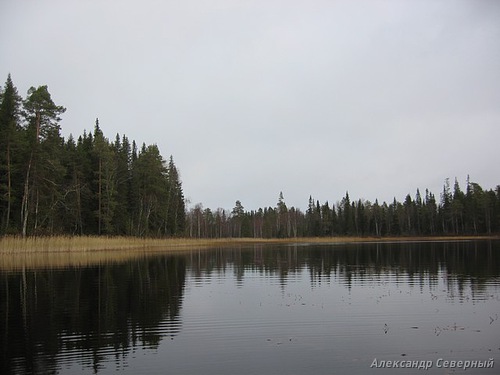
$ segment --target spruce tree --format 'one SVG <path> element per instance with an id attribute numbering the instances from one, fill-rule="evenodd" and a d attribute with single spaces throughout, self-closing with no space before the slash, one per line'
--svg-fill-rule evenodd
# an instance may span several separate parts
<path id="1" fill-rule="evenodd" d="M 185 229 L 185 205 L 183 189 L 178 170 L 171 154 L 169 161 L 167 171 L 167 187 L 168 191 L 167 196 L 168 202 L 166 222 L 167 222 L 167 229 L 165 232 L 166 235 L 173 235 L 177 236 L 182 235 Z"/>
<path id="2" fill-rule="evenodd" d="M 9 73 L 1 96 L 0 107 L 0 233 L 7 233 L 11 227 L 13 231 L 12 215 L 14 202 L 16 197 L 19 193 L 20 187 L 18 183 L 19 179 L 15 177 L 19 170 L 19 160 L 18 155 L 20 151 L 20 134 L 19 123 L 21 104 L 22 99 L 18 94 Z"/>

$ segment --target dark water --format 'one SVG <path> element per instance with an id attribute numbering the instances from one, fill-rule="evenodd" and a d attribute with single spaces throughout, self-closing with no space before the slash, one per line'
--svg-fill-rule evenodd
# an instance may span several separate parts
<path id="1" fill-rule="evenodd" d="M 100 265 L 51 269 L 21 269 L 0 271 L 0 298 L 1 374 L 50 373 L 73 374 L 81 373 L 178 374 L 422 374 L 466 373 L 471 374 L 495 374 L 500 372 L 500 242 L 476 242 L 342 245 L 264 246 L 193 252 L 181 255 L 150 255 L 124 262 L 106 262 Z M 479 361 L 475 365 L 495 365 L 491 368 L 465 369 L 452 361 Z M 419 369 L 424 363 L 428 370 Z"/>

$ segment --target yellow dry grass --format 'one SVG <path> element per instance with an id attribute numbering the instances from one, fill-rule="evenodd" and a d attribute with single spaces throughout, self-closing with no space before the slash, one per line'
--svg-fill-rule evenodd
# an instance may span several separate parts
<path id="1" fill-rule="evenodd" d="M 491 239 L 500 239 L 500 236 L 463 236 L 415 237 L 314 237 L 275 239 L 251 238 L 194 239 L 190 238 L 166 238 L 162 239 L 129 237 L 84 236 L 68 236 L 30 237 L 26 238 L 11 236 L 0 237 L 0 254 L 15 254 L 77 252 L 111 251 L 122 250 L 138 250 L 175 251 L 197 247 L 215 247 L 228 245 L 259 244 L 267 243 L 271 244 L 308 243 L 342 243 L 365 242 L 389 242 L 412 241 L 441 241 Z"/>
<path id="2" fill-rule="evenodd" d="M 27 238 L 15 237 L 0 237 L 0 270 L 13 270 L 25 268 L 46 268 L 77 267 L 120 262 L 151 255 L 159 252 L 168 253 L 218 246 L 206 240 L 182 239 L 147 239 L 130 237 L 78 236 L 71 237 L 59 236 L 52 237 L 31 237 Z"/>
<path id="3" fill-rule="evenodd" d="M 442 241 L 460 241 L 484 239 L 500 239 L 500 236 L 425 237 L 329 237 L 274 239 L 250 238 L 200 239 L 179 238 L 157 239 L 149 239 L 130 237 L 79 236 L 70 237 L 60 236 L 52 237 L 31 237 L 27 238 L 15 237 L 0 237 L 0 270 L 33 269 L 45 268 L 78 267 L 127 261 L 160 253 L 172 253 L 213 248 L 265 244 L 307 244 L 391 242 Z"/>
<path id="4" fill-rule="evenodd" d="M 0 254 L 39 253 L 82 252 L 88 252 L 103 251 L 160 249 L 163 251 L 174 251 L 182 248 L 199 247 L 206 247 L 217 246 L 221 244 L 231 244 L 235 242 L 243 242 L 237 240 L 213 239 L 166 238 L 162 239 L 129 237 L 83 236 L 62 236 L 40 237 L 29 237 L 27 238 L 8 236 L 6 237 L 0 237 Z"/>

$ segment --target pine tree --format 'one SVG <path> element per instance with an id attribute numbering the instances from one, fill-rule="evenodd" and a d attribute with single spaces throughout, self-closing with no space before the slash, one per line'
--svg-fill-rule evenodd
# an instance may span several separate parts
<path id="1" fill-rule="evenodd" d="M 50 212 L 58 204 L 57 188 L 64 174 L 58 159 L 58 148 L 62 143 L 59 123 L 61 119 L 59 115 L 65 112 L 65 107 L 57 106 L 53 101 L 46 85 L 37 88 L 31 87 L 28 91 L 28 95 L 23 104 L 23 114 L 26 124 L 26 132 L 30 152 L 25 167 L 24 188 L 21 209 L 22 229 L 22 235 L 27 236 L 30 213 L 33 217 L 31 228 L 36 234 L 39 225 L 43 224 L 46 219 L 53 222 L 52 211 L 46 218 L 39 215 L 47 208 Z M 45 202 L 49 205 L 44 207 L 39 204 Z M 51 200 L 50 204 L 46 200 Z"/>

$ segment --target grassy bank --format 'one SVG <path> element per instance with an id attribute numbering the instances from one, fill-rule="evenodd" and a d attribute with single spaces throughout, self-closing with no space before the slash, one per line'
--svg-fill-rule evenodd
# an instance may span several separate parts
<path id="1" fill-rule="evenodd" d="M 126 237 L 86 236 L 54 236 L 50 237 L 30 237 L 26 238 L 16 237 L 6 237 L 0 238 L 0 254 L 40 253 L 82 252 L 133 250 L 160 249 L 166 251 L 171 251 L 194 247 L 202 247 L 215 246 L 218 241 L 202 239 L 186 239 L 180 238 L 158 239 L 148 238 Z"/>
<path id="2" fill-rule="evenodd" d="M 99 237 L 95 236 L 69 237 L 32 237 L 24 239 L 19 237 L 0 237 L 0 271 L 5 270 L 10 271 L 24 269 L 34 269 L 76 267 L 122 262 L 154 255 L 156 253 L 167 253 L 184 252 L 199 249 L 271 244 L 329 244 L 383 242 L 451 241 L 461 241 L 487 239 L 500 239 L 500 236 L 480 237 L 475 236 L 447 237 L 331 237 L 305 238 L 271 239 L 238 238 L 214 239 L 190 239 L 186 238 L 172 239 L 147 239 L 128 237 Z"/>
<path id="3" fill-rule="evenodd" d="M 366 242 L 435 241 L 475 240 L 480 239 L 500 239 L 500 236 L 467 236 L 413 237 L 327 237 L 272 239 L 252 238 L 195 239 L 189 238 L 173 238 L 161 239 L 126 237 L 82 236 L 75 236 L 31 237 L 25 238 L 8 236 L 0 238 L 0 254 L 17 254 L 83 252 L 130 250 L 140 250 L 171 251 L 179 251 L 185 249 L 252 244 L 258 244 L 321 243 L 343 243 Z"/>

